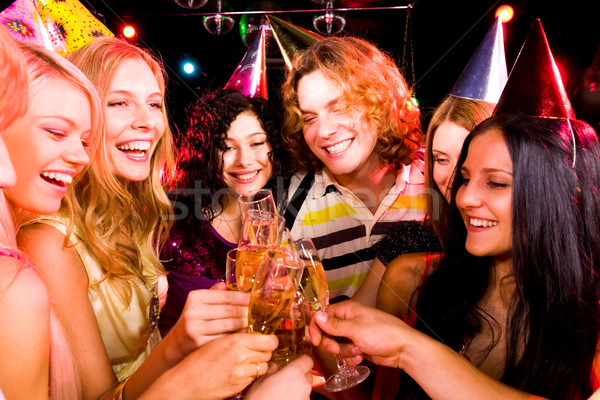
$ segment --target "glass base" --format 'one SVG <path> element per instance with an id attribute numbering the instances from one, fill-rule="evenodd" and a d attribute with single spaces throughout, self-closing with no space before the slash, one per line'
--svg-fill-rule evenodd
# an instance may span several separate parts
<path id="1" fill-rule="evenodd" d="M 363 382 L 370 374 L 370 370 L 367 366 L 349 367 L 346 371 L 341 370 L 328 378 L 324 386 L 327 391 L 332 392 L 337 392 L 349 389 Z"/>

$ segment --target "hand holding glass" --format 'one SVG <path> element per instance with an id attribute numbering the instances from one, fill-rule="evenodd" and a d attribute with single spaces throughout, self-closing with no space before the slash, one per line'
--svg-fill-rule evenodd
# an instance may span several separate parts
<path id="1" fill-rule="evenodd" d="M 304 238 L 294 242 L 299 257 L 305 266 L 305 270 L 299 285 L 299 290 L 302 294 L 306 302 L 313 311 L 324 311 L 328 305 L 329 297 L 327 282 L 324 270 L 316 249 L 310 238 Z M 340 353 L 334 354 L 338 370 L 337 372 L 328 378 L 325 384 L 325 389 L 331 392 L 343 391 L 353 387 L 364 381 L 369 376 L 370 372 L 369 368 L 365 366 L 360 366 L 352 367 L 348 365 Z"/>

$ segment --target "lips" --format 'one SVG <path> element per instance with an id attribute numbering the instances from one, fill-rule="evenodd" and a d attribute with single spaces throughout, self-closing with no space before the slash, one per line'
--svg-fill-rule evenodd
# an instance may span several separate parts
<path id="1" fill-rule="evenodd" d="M 45 171 L 39 176 L 45 181 L 60 188 L 66 188 L 68 184 L 72 183 L 73 177 L 72 175 L 66 173 L 54 171 Z"/>
<path id="2" fill-rule="evenodd" d="M 231 176 L 238 181 L 244 183 L 246 183 L 254 180 L 258 174 L 259 174 L 260 170 L 256 170 L 251 172 L 249 171 L 245 171 L 237 173 L 230 173 Z"/>
<path id="3" fill-rule="evenodd" d="M 117 149 L 122 152 L 130 159 L 134 161 L 145 161 L 149 158 L 148 155 L 148 151 L 152 145 L 152 141 L 142 140 L 137 140 L 133 141 L 125 142 L 115 145 Z"/>
<path id="4" fill-rule="evenodd" d="M 347 139 L 333 145 L 325 147 L 325 150 L 331 155 L 337 155 L 341 153 L 349 147 L 352 143 L 354 139 Z"/>
<path id="5" fill-rule="evenodd" d="M 485 219 L 477 218 L 469 218 L 469 225 L 476 228 L 486 228 L 493 227 L 498 225 L 498 221 L 489 220 Z"/>

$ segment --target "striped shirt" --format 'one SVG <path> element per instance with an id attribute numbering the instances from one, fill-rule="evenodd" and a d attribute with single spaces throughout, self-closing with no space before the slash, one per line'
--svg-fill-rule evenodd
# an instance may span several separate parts
<path id="1" fill-rule="evenodd" d="M 291 230 L 291 235 L 295 238 L 310 237 L 313 241 L 321 259 L 326 273 L 331 299 L 341 296 L 351 297 L 358 289 L 364 280 L 374 258 L 374 253 L 370 246 L 378 241 L 388 229 L 400 220 L 423 220 L 426 213 L 426 202 L 424 185 L 423 162 L 417 159 L 413 164 L 404 167 L 397 175 L 395 184 L 384 197 L 374 215 L 355 194 L 343 186 L 339 185 L 332 174 L 325 168 L 320 172 L 315 173 L 315 180 L 299 210 Z M 291 180 L 288 199 L 292 197 L 307 172 L 299 172 Z"/>

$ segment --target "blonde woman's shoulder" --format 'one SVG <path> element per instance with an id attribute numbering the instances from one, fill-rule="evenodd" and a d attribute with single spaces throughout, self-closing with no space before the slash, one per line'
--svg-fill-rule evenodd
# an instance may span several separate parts
<path id="1" fill-rule="evenodd" d="M 34 269 L 11 257 L 0 257 L 0 314 L 3 320 L 0 326 L 0 352 L 2 356 L 0 362 L 0 386 L 7 398 L 38 398 L 45 393 L 47 397 L 50 338 L 50 301 L 47 289 L 40 277 Z M 27 385 L 22 384 L 27 381 Z"/>

